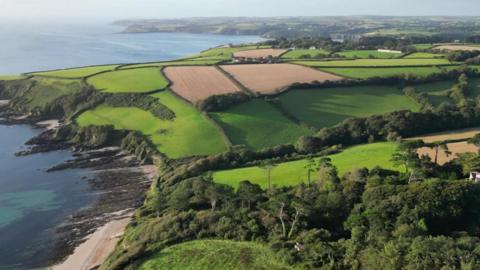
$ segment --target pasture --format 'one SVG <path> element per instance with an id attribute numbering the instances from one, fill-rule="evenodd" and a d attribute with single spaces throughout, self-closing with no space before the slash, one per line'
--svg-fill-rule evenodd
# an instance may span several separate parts
<path id="1" fill-rule="evenodd" d="M 422 52 L 417 52 L 408 55 L 403 58 L 406 59 L 417 59 L 422 58 L 426 59 L 437 58 L 442 58 L 446 56 L 443 54 L 438 54 Z"/>
<path id="2" fill-rule="evenodd" d="M 220 67 L 231 75 L 244 86 L 253 92 L 266 95 L 270 94 L 274 94 L 282 91 L 289 86 L 295 83 L 310 83 L 314 81 L 324 82 L 328 80 L 332 81 L 341 80 L 341 77 L 320 71 L 297 65 L 289 64 L 244 64 L 240 65 L 224 65 Z"/>
<path id="3" fill-rule="evenodd" d="M 212 118 L 216 120 L 224 130 L 234 145 L 245 145 L 252 149 L 257 150 L 282 144 L 291 143 L 295 142 L 300 136 L 313 134 L 313 130 L 295 123 L 287 118 L 271 104 L 259 99 L 255 99 L 250 101 L 237 105 L 223 112 L 215 113 L 211 114 Z"/>
<path id="4" fill-rule="evenodd" d="M 42 72 L 37 72 L 31 74 L 33 75 L 44 76 L 48 76 L 64 78 L 82 78 L 96 74 L 100 72 L 111 71 L 115 69 L 119 65 L 105 65 L 101 66 L 93 66 L 77 68 L 65 69 L 48 71 Z"/>
<path id="5" fill-rule="evenodd" d="M 283 54 L 288 51 L 285 49 L 276 49 L 266 48 L 264 49 L 245 50 L 234 52 L 233 55 L 234 57 L 253 58 L 262 58 L 273 57 L 277 58 Z"/>
<path id="6" fill-rule="evenodd" d="M 174 92 L 193 103 L 203 100 L 213 95 L 219 95 L 238 92 L 242 90 L 225 75 L 215 67 L 205 66 L 196 66 L 192 67 L 182 66 L 176 67 L 168 67 L 164 69 L 164 74 L 172 83 L 171 88 Z"/>
<path id="7" fill-rule="evenodd" d="M 332 164 L 337 167 L 340 176 L 354 169 L 366 167 L 370 169 L 377 166 L 388 169 L 396 169 L 390 160 L 392 155 L 398 146 L 394 143 L 386 142 L 376 143 L 356 146 L 346 149 L 342 152 L 334 155 L 329 156 L 332 160 Z M 307 160 L 298 160 L 289 162 L 281 163 L 271 171 L 271 181 L 272 185 L 281 186 L 292 186 L 307 182 L 307 171 L 305 167 Z M 218 183 L 228 185 L 237 188 L 241 181 L 248 180 L 253 183 L 258 184 L 263 188 L 267 187 L 267 182 L 266 171 L 257 167 L 243 168 L 214 172 L 213 177 L 214 181 Z M 313 183 L 319 177 L 313 174 L 311 179 Z"/>
<path id="8" fill-rule="evenodd" d="M 410 139 L 413 140 L 418 140 L 416 139 L 422 140 L 427 143 L 438 142 L 450 140 L 466 140 L 473 137 L 474 136 L 479 133 L 480 133 L 480 128 L 468 128 L 470 129 L 453 130 L 449 131 L 430 134 L 428 134 L 421 136 L 413 138 Z"/>
<path id="9" fill-rule="evenodd" d="M 347 58 L 379 58 L 383 59 L 396 58 L 401 56 L 403 54 L 399 53 L 381 52 L 380 52 L 376 50 L 355 50 L 351 51 L 345 51 L 334 53 L 337 55 Z"/>
<path id="10" fill-rule="evenodd" d="M 251 46 L 228 47 L 224 46 L 221 47 L 213 48 L 200 52 L 199 54 L 193 55 L 187 58 L 184 59 L 189 60 L 196 60 L 212 58 L 220 58 L 224 60 L 227 60 L 232 58 L 234 53 L 236 52 L 248 50 L 253 50 L 262 48 L 263 49 L 270 48 L 268 47 L 264 47 L 253 45 L 249 45 Z"/>
<path id="11" fill-rule="evenodd" d="M 436 73 L 441 73 L 445 68 L 450 69 L 459 68 L 459 66 L 435 67 L 400 67 L 378 68 L 320 68 L 320 70 L 339 75 L 340 76 L 357 79 L 366 79 L 376 77 L 387 77 L 398 76 L 404 74 L 409 74 L 421 77 L 424 77 Z"/>
<path id="12" fill-rule="evenodd" d="M 18 80 L 26 78 L 26 76 L 22 75 L 0 75 L 0 81 L 5 81 Z"/>
<path id="13" fill-rule="evenodd" d="M 212 58 L 204 58 L 200 59 L 184 60 L 172 61 L 158 62 L 148 63 L 144 63 L 120 66 L 119 70 L 130 69 L 141 68 L 150 67 L 156 67 L 160 68 L 166 66 L 192 66 L 209 65 L 213 65 L 218 63 L 224 61 L 224 59 Z"/>
<path id="14" fill-rule="evenodd" d="M 122 108 L 115 108 L 102 106 L 90 111 L 85 112 L 77 118 L 77 122 L 80 126 L 95 125 L 105 125 L 109 124 L 114 125 L 116 129 L 133 130 L 138 131 L 145 135 L 157 148 L 161 152 L 172 158 L 178 158 L 195 155 L 205 155 L 218 153 L 227 150 L 226 143 L 214 124 L 192 106 L 176 97 L 167 91 L 152 95 L 175 112 L 176 118 L 170 121 L 158 119 L 149 112 L 134 107 Z"/>
<path id="15" fill-rule="evenodd" d="M 324 58 L 330 54 L 330 52 L 326 50 L 320 49 L 311 49 L 313 50 L 307 49 L 298 49 L 294 50 L 291 50 L 281 56 L 282 59 L 292 59 L 313 58 Z"/>
<path id="16" fill-rule="evenodd" d="M 168 86 L 168 82 L 163 76 L 159 68 L 139 68 L 137 69 L 119 70 L 100 74 L 88 78 L 87 82 L 99 90 L 111 93 L 146 93 L 163 89 Z"/>
<path id="17" fill-rule="evenodd" d="M 401 89 L 387 86 L 358 86 L 354 87 L 342 87 L 315 89 L 296 89 L 288 92 L 280 96 L 281 106 L 291 114 L 301 121 L 315 127 L 320 128 L 333 126 L 348 118 L 355 117 L 364 117 L 376 114 L 382 114 L 398 110 L 410 110 L 415 111 L 419 109 L 419 105 L 414 101 L 403 94 Z"/>
<path id="18" fill-rule="evenodd" d="M 180 270 L 245 270 L 256 269 L 285 270 L 292 269 L 276 254 L 267 247 L 257 243 L 251 242 L 238 242 L 223 240 L 198 240 L 175 245 L 167 248 L 153 255 L 139 266 L 139 270 L 155 270 L 159 269 Z"/>
<path id="19" fill-rule="evenodd" d="M 317 67 L 399 67 L 406 66 L 408 67 L 425 66 L 448 65 L 453 64 L 446 59 L 406 59 L 403 58 L 399 59 L 367 59 L 345 60 L 321 61 L 295 61 L 294 63 L 308 66 Z"/>

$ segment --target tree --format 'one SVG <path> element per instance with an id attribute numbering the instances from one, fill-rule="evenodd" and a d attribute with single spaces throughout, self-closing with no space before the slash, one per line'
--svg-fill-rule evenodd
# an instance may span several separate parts
<path id="1" fill-rule="evenodd" d="M 266 171 L 267 175 L 268 190 L 269 189 L 271 188 L 271 173 L 274 168 L 278 166 L 279 165 L 275 164 L 272 160 L 268 160 L 263 162 L 258 166 L 258 167 Z"/>
<path id="2" fill-rule="evenodd" d="M 304 168 L 307 169 L 307 176 L 308 186 L 312 185 L 311 184 L 311 173 L 313 173 L 319 171 L 319 165 L 312 156 L 310 156 L 307 158 L 307 162 Z"/>
<path id="3" fill-rule="evenodd" d="M 438 164 L 438 155 L 440 150 L 443 150 L 444 152 L 447 156 L 448 157 L 451 153 L 449 150 L 447 142 L 443 141 L 436 141 L 425 145 L 435 151 L 434 162 L 436 164 Z"/>
<path id="4" fill-rule="evenodd" d="M 467 176 L 470 172 L 479 171 L 480 169 L 480 155 L 476 153 L 462 153 L 464 154 L 459 154 L 458 157 L 457 162 L 461 165 L 463 173 Z"/>
<path id="5" fill-rule="evenodd" d="M 478 134 L 477 134 L 470 139 L 468 141 L 469 144 L 472 144 L 478 147 L 480 147 L 480 133 Z"/>
<path id="6" fill-rule="evenodd" d="M 409 181 L 410 183 L 414 179 L 415 171 L 419 164 L 419 158 L 416 150 L 424 145 L 423 141 L 419 140 L 420 141 L 412 141 L 402 142 L 392 156 L 391 160 L 396 167 L 403 166 L 406 174 L 410 174 Z"/>

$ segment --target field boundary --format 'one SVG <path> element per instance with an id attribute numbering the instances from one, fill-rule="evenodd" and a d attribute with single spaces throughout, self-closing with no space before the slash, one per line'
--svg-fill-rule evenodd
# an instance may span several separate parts
<path id="1" fill-rule="evenodd" d="M 314 131 L 318 131 L 319 129 L 304 122 L 297 118 L 281 105 L 281 102 L 278 100 L 274 100 L 269 98 L 265 98 L 264 101 L 271 105 L 277 110 L 285 117 L 289 120 L 296 124 L 307 127 L 308 128 L 313 130 Z"/>
<path id="2" fill-rule="evenodd" d="M 221 135 L 224 142 L 228 148 L 232 148 L 234 145 L 233 143 L 226 133 L 222 126 L 207 112 L 202 111 L 200 112 L 207 120 L 207 121 L 211 123 L 217 130 Z"/>
<path id="3" fill-rule="evenodd" d="M 215 65 L 214 67 L 230 80 L 233 83 L 240 88 L 240 90 L 249 96 L 254 97 L 258 97 L 258 94 L 253 91 L 245 86 L 241 83 L 232 75 L 225 70 L 220 67 L 219 65 Z"/>

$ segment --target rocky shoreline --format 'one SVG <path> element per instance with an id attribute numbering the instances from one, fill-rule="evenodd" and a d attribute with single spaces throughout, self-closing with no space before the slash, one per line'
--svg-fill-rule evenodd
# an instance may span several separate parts
<path id="1" fill-rule="evenodd" d="M 92 171 L 92 175 L 84 178 L 88 183 L 91 191 L 97 194 L 97 198 L 93 204 L 69 216 L 56 229 L 55 246 L 49 261 L 49 265 L 61 263 L 70 255 L 95 232 L 113 221 L 124 220 L 132 214 L 135 209 L 142 205 L 148 189 L 155 176 L 149 175 L 150 170 L 144 170 L 144 165 L 134 157 L 124 152 L 118 147 L 110 147 L 98 149 L 86 150 L 77 149 L 73 144 L 66 142 L 59 142 L 53 139 L 58 124 L 50 120 L 42 122 L 32 117 L 19 115 L 8 110 L 8 106 L 4 105 L 0 107 L 0 125 L 12 125 L 27 124 L 37 128 L 47 129 L 37 136 L 29 140 L 26 144 L 30 148 L 15 154 L 21 156 L 45 152 L 64 150 L 70 150 L 73 154 L 73 158 L 50 168 L 46 172 L 75 169 L 86 168 Z"/>

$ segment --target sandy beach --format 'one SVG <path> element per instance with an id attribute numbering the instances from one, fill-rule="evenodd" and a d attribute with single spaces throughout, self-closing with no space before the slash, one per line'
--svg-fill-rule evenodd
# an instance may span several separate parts
<path id="1" fill-rule="evenodd" d="M 49 268 L 51 270 L 89 270 L 102 264 L 104 261 L 114 249 L 117 243 L 122 236 L 127 226 L 131 220 L 134 210 L 132 209 L 129 209 L 111 214 L 115 219 L 103 226 L 99 228 L 93 233 L 87 237 L 85 242 L 79 245 L 69 257 L 62 263 Z M 140 167 L 148 178 L 153 182 L 159 173 L 155 165 L 145 165 Z"/>

